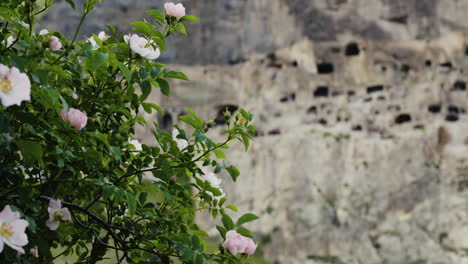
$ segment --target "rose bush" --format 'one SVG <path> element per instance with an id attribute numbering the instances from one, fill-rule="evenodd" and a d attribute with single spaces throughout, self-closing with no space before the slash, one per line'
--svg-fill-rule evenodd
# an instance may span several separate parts
<path id="1" fill-rule="evenodd" d="M 246 263 L 246 257 L 256 249 L 252 233 L 242 225 L 258 218 L 247 212 L 234 223 L 227 210 L 238 211 L 235 205 L 225 205 L 229 195 L 221 189 L 221 178 L 229 175 L 235 181 L 240 174 L 238 169 L 226 161 L 225 151 L 234 140 L 242 141 L 247 151 L 254 128 L 250 123 L 254 116 L 242 108 L 234 115 L 226 111 L 225 141 L 215 142 L 208 135 L 215 123 L 200 118 L 192 109 L 186 108 L 188 115 L 180 116 L 180 121 L 185 124 L 166 131 L 153 124 L 148 124 L 142 116 L 142 112 L 163 114 L 163 110 L 156 104 L 147 101 L 148 96 L 158 88 L 163 96 L 170 96 L 169 77 L 190 81 L 183 73 L 171 70 L 156 60 L 166 49 L 166 38 L 177 33 L 186 34 L 184 23 L 198 20 L 195 16 L 185 15 L 185 8 L 180 4 L 167 3 L 164 12 L 150 9 L 147 13 L 153 20 L 132 22 L 134 33 L 122 33 L 108 24 L 107 30 L 82 40 L 78 39 L 80 28 L 99 0 L 83 0 L 80 9 L 74 0 L 66 0 L 70 7 L 81 13 L 81 19 L 71 40 L 52 29 L 43 29 L 36 33 L 36 16 L 46 12 L 54 6 L 54 0 L 12 0 L 0 2 L 0 199 L 0 263 L 65 263 L 63 258 L 72 259 L 74 263 L 98 263 L 111 257 L 115 263 Z M 197 226 L 194 220 L 197 210 L 208 210 L 219 223 L 216 227 L 223 242 L 215 252 L 207 249 L 208 234 Z M 155 139 L 149 146 L 136 140 L 135 126 L 145 126 L 152 130 Z"/>

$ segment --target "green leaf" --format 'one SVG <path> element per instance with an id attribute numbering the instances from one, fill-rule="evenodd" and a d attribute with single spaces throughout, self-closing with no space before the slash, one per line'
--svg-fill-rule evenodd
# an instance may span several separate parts
<path id="1" fill-rule="evenodd" d="M 107 199 L 106 200 L 111 198 L 114 194 L 114 187 L 110 185 L 107 185 L 103 187 L 103 199 Z"/>
<path id="2" fill-rule="evenodd" d="M 219 149 L 214 149 L 213 151 L 218 159 L 225 159 L 226 157 L 225 153 Z"/>
<path id="3" fill-rule="evenodd" d="M 184 262 L 185 263 L 189 263 L 188 261 L 193 255 L 193 251 L 189 248 L 187 247 L 183 249 L 182 259 Z"/>
<path id="4" fill-rule="evenodd" d="M 96 138 L 97 139 L 103 143 L 103 144 L 107 145 L 108 143 L 108 134 L 104 134 L 96 131 L 94 132 L 87 132 L 86 134 Z"/>
<path id="5" fill-rule="evenodd" d="M 149 114 L 153 113 L 152 112 L 152 110 L 151 106 L 148 105 L 148 103 L 142 103 L 142 106 L 145 112 Z"/>
<path id="6" fill-rule="evenodd" d="M 148 193 L 146 192 L 141 192 L 139 196 L 139 200 L 140 204 L 144 205 L 147 199 L 148 195 Z"/>
<path id="7" fill-rule="evenodd" d="M 179 119 L 183 121 L 191 126 L 195 128 L 198 128 L 198 124 L 192 117 L 185 115 L 181 116 L 179 116 Z"/>
<path id="8" fill-rule="evenodd" d="M 142 103 L 142 106 L 147 113 L 151 113 L 152 112 L 151 109 L 155 109 L 162 117 L 164 114 L 164 113 L 163 109 L 156 104 L 154 103 L 148 103 L 144 102 L 146 103 Z"/>
<path id="9" fill-rule="evenodd" d="M 106 26 L 110 32 L 112 36 L 113 35 L 115 38 L 117 34 L 116 35 L 117 31 L 116 28 L 114 26 L 110 25 L 106 25 Z"/>
<path id="10" fill-rule="evenodd" d="M 118 146 L 112 146 L 110 147 L 112 152 L 115 159 L 115 160 L 120 161 L 121 161 L 121 148 Z"/>
<path id="11" fill-rule="evenodd" d="M 49 79 L 49 72 L 44 70 L 38 70 L 31 73 L 31 77 L 34 82 L 44 84 L 48 83 Z"/>
<path id="12" fill-rule="evenodd" d="M 197 235 L 193 234 L 191 237 L 192 247 L 195 249 L 199 249 L 199 248 L 201 244 L 200 245 L 200 240 Z"/>
<path id="13" fill-rule="evenodd" d="M 203 259 L 202 255 L 201 255 L 198 253 L 196 253 L 195 256 L 195 264 L 203 264 Z"/>
<path id="14" fill-rule="evenodd" d="M 235 212 L 238 212 L 238 208 L 234 205 L 232 204 L 225 207 L 229 209 L 230 209 Z"/>
<path id="15" fill-rule="evenodd" d="M 103 186 L 104 184 L 101 180 L 97 179 L 92 179 L 93 184 L 99 186 Z"/>
<path id="16" fill-rule="evenodd" d="M 218 188 L 213 187 L 209 186 L 211 187 L 207 187 L 206 190 L 212 193 L 215 197 L 220 196 L 223 194 Z"/>
<path id="17" fill-rule="evenodd" d="M 27 57 L 19 56 L 18 55 L 13 53 L 13 54 L 10 55 L 11 65 L 12 63 L 14 67 L 15 65 L 20 71 L 24 71 L 24 67 L 28 61 Z"/>
<path id="18" fill-rule="evenodd" d="M 178 22 L 189 21 L 199 22 L 201 20 L 198 17 L 190 15 L 187 15 L 182 17 L 178 20 L 180 21 Z"/>
<path id="19" fill-rule="evenodd" d="M 219 201 L 219 206 L 222 207 L 226 200 L 227 200 L 225 197 L 223 198 Z"/>
<path id="20" fill-rule="evenodd" d="M 167 96 L 171 95 L 170 94 L 170 90 L 169 85 L 167 81 L 163 79 L 157 79 L 156 81 L 158 84 L 160 88 L 162 93 Z"/>
<path id="21" fill-rule="evenodd" d="M 117 64 L 122 73 L 127 81 L 128 84 L 130 84 L 132 79 L 132 75 L 130 71 L 127 66 L 126 66 L 121 62 L 117 62 Z"/>
<path id="22" fill-rule="evenodd" d="M 74 0 L 64 0 L 74 9 L 75 9 L 75 5 L 73 1 Z"/>
<path id="23" fill-rule="evenodd" d="M 253 235 L 248 229 L 244 228 L 238 228 L 236 231 L 240 234 L 247 237 L 252 238 L 253 238 Z"/>
<path id="24" fill-rule="evenodd" d="M 225 168 L 227 170 L 231 177 L 233 181 L 236 181 L 240 174 L 240 172 L 237 168 L 233 166 L 230 166 Z"/>
<path id="25" fill-rule="evenodd" d="M 244 224 L 258 219 L 259 217 L 253 214 L 249 213 L 246 213 L 248 214 L 245 214 L 239 218 L 236 224 L 238 226 L 240 226 Z"/>
<path id="26" fill-rule="evenodd" d="M 7 112 L 0 112 L 0 133 L 5 133 L 9 132 L 10 128 L 10 124 L 11 120 L 10 114 Z"/>
<path id="27" fill-rule="evenodd" d="M 59 114 L 60 106 L 58 103 L 59 99 L 59 95 L 57 91 L 54 89 L 45 88 L 41 88 L 38 92 L 39 92 L 39 100 L 43 105 L 46 109 L 51 109 L 56 110 Z"/>
<path id="28" fill-rule="evenodd" d="M 36 233 L 37 227 L 36 220 L 35 222 L 34 218 L 27 216 L 25 216 L 26 221 L 29 223 L 28 228 L 31 232 Z"/>
<path id="29" fill-rule="evenodd" d="M 165 78 L 173 78 L 189 81 L 191 80 L 183 73 L 181 72 L 172 71 L 168 71 L 170 72 L 165 73 Z"/>
<path id="30" fill-rule="evenodd" d="M 194 110 L 190 108 L 186 107 L 188 108 L 184 108 L 190 115 L 193 121 L 192 122 L 194 123 L 193 127 L 197 129 L 203 129 L 203 125 L 204 123 L 202 119 L 198 117 Z"/>
<path id="31" fill-rule="evenodd" d="M 216 227 L 220 234 L 223 238 L 224 240 L 225 238 L 225 234 L 226 236 L 227 231 L 224 227 L 216 225 Z"/>
<path id="32" fill-rule="evenodd" d="M 140 32 L 146 35 L 151 35 L 151 33 L 154 27 L 150 24 L 146 22 L 138 21 L 131 23 L 131 25 L 134 26 L 133 30 L 139 32 Z"/>
<path id="33" fill-rule="evenodd" d="M 166 43 L 164 38 L 157 37 L 153 37 L 152 39 L 158 46 L 160 48 L 162 52 L 166 51 Z"/>
<path id="34" fill-rule="evenodd" d="M 108 55 L 103 53 L 99 53 L 94 53 L 92 56 L 85 59 L 84 60 L 84 61 L 88 68 L 94 71 L 98 69 L 104 65 L 108 60 Z"/>
<path id="35" fill-rule="evenodd" d="M 181 34 L 187 35 L 187 33 L 185 27 L 182 23 L 178 23 L 180 24 L 177 24 L 177 28 L 178 32 L 183 33 Z"/>
<path id="36" fill-rule="evenodd" d="M 249 135 L 248 135 L 244 133 L 242 134 L 241 135 L 243 144 L 244 142 L 245 151 L 248 151 L 250 142 L 249 143 L 250 139 Z"/>
<path id="37" fill-rule="evenodd" d="M 134 195 L 132 193 L 128 192 L 124 193 L 126 194 L 127 204 L 130 215 L 134 215 L 136 211 L 137 203 L 137 202 Z"/>
<path id="38" fill-rule="evenodd" d="M 209 235 L 206 231 L 200 230 L 196 230 L 192 232 L 198 236 L 208 238 L 209 236 Z"/>
<path id="39" fill-rule="evenodd" d="M 227 214 L 223 214 L 222 217 L 222 222 L 224 226 L 226 229 L 227 230 L 233 230 L 234 226 L 234 224 L 232 220 Z"/>
<path id="40" fill-rule="evenodd" d="M 43 153 L 43 149 L 40 143 L 35 141 L 18 140 L 16 143 L 21 151 L 21 152 L 23 156 L 26 167 L 30 167 L 31 166 L 36 162 L 41 162 L 42 160 Z"/>
<path id="41" fill-rule="evenodd" d="M 157 20 L 161 22 L 164 22 L 165 20 L 165 16 L 161 11 L 157 10 L 150 10 L 146 12 L 147 14 L 151 16 Z"/>
<path id="42" fill-rule="evenodd" d="M 142 91 L 142 93 L 141 100 L 143 101 L 147 99 L 150 94 L 152 90 L 152 87 L 149 81 L 145 80 L 144 80 L 140 83 L 140 87 Z"/>

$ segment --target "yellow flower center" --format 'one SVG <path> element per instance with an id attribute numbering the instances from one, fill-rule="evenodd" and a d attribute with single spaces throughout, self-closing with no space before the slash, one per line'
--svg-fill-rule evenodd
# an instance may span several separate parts
<path id="1" fill-rule="evenodd" d="M 54 215 L 54 220 L 57 221 L 61 221 L 63 217 L 63 214 L 61 210 L 59 210 L 55 212 Z"/>
<path id="2" fill-rule="evenodd" d="M 9 224 L 4 222 L 5 223 L 1 223 L 0 228 L 0 236 L 7 238 L 11 237 L 14 233 L 13 231 L 13 227 Z"/>
<path id="3" fill-rule="evenodd" d="M 3 93 L 7 93 L 11 91 L 12 89 L 11 81 L 9 79 L 3 78 L 4 79 L 0 79 L 0 89 Z"/>
<path id="4" fill-rule="evenodd" d="M 237 116 L 237 120 L 240 125 L 244 125 L 247 121 L 247 119 L 242 116 L 238 115 L 240 116 Z"/>

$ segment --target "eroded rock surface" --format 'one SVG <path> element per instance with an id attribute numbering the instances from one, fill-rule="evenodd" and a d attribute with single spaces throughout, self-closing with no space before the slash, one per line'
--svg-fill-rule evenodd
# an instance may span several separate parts
<path id="1" fill-rule="evenodd" d="M 244 154 L 241 143 L 229 152 L 229 159 L 241 168 L 242 175 L 237 184 L 231 184 L 225 174 L 224 187 L 230 202 L 241 205 L 241 211 L 251 210 L 263 216 L 260 221 L 249 226 L 265 241 L 263 251 L 267 258 L 282 263 L 468 263 L 465 251 L 467 241 L 465 237 L 468 214 L 466 159 L 468 155 L 468 125 L 466 112 L 468 93 L 466 89 L 468 57 L 465 53 L 468 35 L 455 33 L 429 41 L 387 42 L 366 41 L 314 43 L 304 40 L 274 52 L 252 56 L 247 62 L 233 66 L 190 66 L 174 65 L 170 67 L 187 73 L 193 82 L 176 81 L 172 83 L 172 96 L 167 98 L 155 93 L 152 100 L 169 109 L 165 125 L 169 129 L 186 106 L 193 107 L 205 118 L 218 116 L 220 111 L 226 107 L 243 107 L 255 113 L 255 123 L 259 131 L 250 151 Z M 149 139 L 143 130 L 140 137 Z M 307 53 L 296 52 L 309 49 Z"/>
<path id="2" fill-rule="evenodd" d="M 468 1 L 462 0 L 318 0 L 311 1 L 295 0 L 179 0 L 186 6 L 189 13 L 201 17 L 201 23 L 191 23 L 188 28 L 189 37 L 178 37 L 171 39 L 168 52 L 164 54 L 164 60 L 187 64 L 234 64 L 245 61 L 254 53 L 272 51 L 295 43 L 304 37 L 316 41 L 378 40 L 393 41 L 435 38 L 456 31 L 466 31 L 468 26 L 468 18 L 465 14 L 468 9 Z M 89 16 L 81 33 L 86 36 L 106 29 L 105 24 L 116 25 L 123 33 L 131 30 L 130 22 L 142 19 L 148 9 L 161 9 L 165 0 L 105 0 L 101 6 Z M 71 36 L 78 24 L 80 13 L 71 9 L 63 0 L 59 8 L 43 17 L 44 25 Z M 81 7 L 83 0 L 76 0 L 76 6 Z"/>

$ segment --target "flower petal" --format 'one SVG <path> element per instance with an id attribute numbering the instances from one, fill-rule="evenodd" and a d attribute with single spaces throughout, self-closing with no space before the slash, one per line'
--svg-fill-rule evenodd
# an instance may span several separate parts
<path id="1" fill-rule="evenodd" d="M 28 225 L 28 221 L 21 219 L 13 222 L 11 224 L 13 231 L 14 235 L 7 240 L 9 240 L 13 243 L 19 246 L 24 246 L 28 244 L 28 239 L 26 234 L 25 231 Z"/>
<path id="2" fill-rule="evenodd" d="M 60 199 L 54 200 L 55 199 L 51 199 L 49 202 L 49 208 L 53 209 L 58 210 L 62 208 L 62 204 Z"/>
<path id="3" fill-rule="evenodd" d="M 71 215 L 69 210 L 67 209 L 69 208 L 64 208 L 60 209 L 62 210 L 62 219 L 63 221 L 67 221 L 71 220 Z"/>
<path id="4" fill-rule="evenodd" d="M 8 205 L 6 205 L 3 210 L 4 211 L 0 212 L 0 220 L 3 222 L 7 222 L 9 223 L 17 220 L 20 218 L 20 214 L 18 212 L 14 212 L 12 211 L 10 206 Z"/>
<path id="5" fill-rule="evenodd" d="M 48 226 L 50 230 L 57 230 L 57 229 L 59 226 L 59 221 L 54 220 L 50 220 L 50 219 L 46 221 L 46 226 Z"/>

